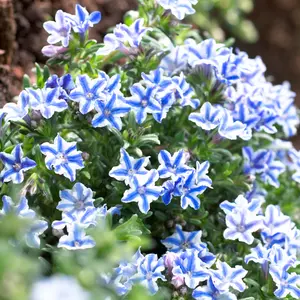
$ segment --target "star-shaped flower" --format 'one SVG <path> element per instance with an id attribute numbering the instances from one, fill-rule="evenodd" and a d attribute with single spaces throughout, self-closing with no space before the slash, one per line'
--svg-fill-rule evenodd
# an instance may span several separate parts
<path id="1" fill-rule="evenodd" d="M 59 192 L 59 195 L 61 199 L 56 208 L 61 211 L 70 213 L 71 214 L 86 210 L 88 208 L 93 208 L 94 206 L 93 191 L 89 188 L 88 188 L 81 183 L 76 183 L 71 190 L 66 189 Z"/>
<path id="2" fill-rule="evenodd" d="M 175 261 L 175 265 L 172 271 L 173 275 L 183 277 L 186 285 L 187 286 L 192 289 L 196 288 L 199 283 L 208 279 L 209 277 L 209 271 L 204 267 L 202 265 L 201 261 L 198 256 L 196 250 L 188 250 L 181 254 Z"/>
<path id="3" fill-rule="evenodd" d="M 59 77 L 55 74 L 48 78 L 48 79 L 45 84 L 45 87 L 54 89 L 55 88 L 59 88 L 60 90 L 60 94 L 59 98 L 61 98 L 67 100 L 69 99 L 69 94 L 75 87 L 72 77 L 70 74 L 65 74 L 64 76 L 60 77 Z"/>
<path id="4" fill-rule="evenodd" d="M 70 181 L 74 181 L 76 177 L 76 170 L 84 168 L 83 159 L 81 155 L 81 151 L 77 150 L 76 142 L 67 142 L 58 134 L 54 141 L 54 145 L 47 142 L 42 144 L 40 147 L 42 153 L 46 156 L 45 160 L 46 166 L 49 170 L 54 169 L 54 172 L 60 175 L 62 175 L 69 179 Z"/>
<path id="5" fill-rule="evenodd" d="M 245 256 L 244 260 L 247 265 L 250 261 L 257 263 L 258 263 L 262 265 L 267 262 L 269 261 L 269 253 L 270 251 L 260 243 L 254 248 L 251 248 L 251 253 Z"/>
<path id="6" fill-rule="evenodd" d="M 35 248 L 40 248 L 40 238 L 39 236 L 44 233 L 44 231 L 48 229 L 48 224 L 46 221 L 42 220 L 35 220 L 33 224 L 30 227 L 25 237 L 27 245 L 30 247 Z"/>
<path id="7" fill-rule="evenodd" d="M 132 179 L 134 175 L 138 174 L 143 175 L 147 174 L 148 171 L 144 168 L 148 165 L 149 161 L 149 157 L 138 158 L 140 159 L 135 159 L 128 154 L 124 148 L 120 148 L 120 165 L 112 168 L 110 172 L 109 171 L 109 176 L 110 176 L 120 181 L 121 181 L 125 180 L 125 184 L 129 185 L 129 183 Z"/>
<path id="8" fill-rule="evenodd" d="M 62 10 L 58 10 L 56 13 L 55 18 L 55 22 L 53 21 L 48 21 L 43 24 L 44 29 L 45 29 L 50 35 L 47 40 L 49 44 L 55 44 L 59 42 L 62 42 L 63 47 L 68 47 L 69 43 L 71 29 L 71 25 L 65 14 Z"/>
<path id="9" fill-rule="evenodd" d="M 124 102 L 118 99 L 118 95 L 114 94 L 112 94 L 112 96 L 108 99 L 107 103 L 101 100 L 97 100 L 95 106 L 96 111 L 98 112 L 94 117 L 92 121 L 92 126 L 95 127 L 100 127 L 111 126 L 117 129 L 117 130 L 121 130 L 122 128 L 122 124 L 121 117 L 124 117 L 131 109 L 130 107 L 124 104 Z"/>
<path id="10" fill-rule="evenodd" d="M 171 201 L 174 196 L 176 197 L 180 197 L 182 194 L 181 188 L 182 186 L 183 178 L 181 177 L 179 177 L 176 181 L 170 180 L 164 182 L 162 186 L 162 190 L 161 194 L 163 203 L 166 205 L 170 204 Z"/>
<path id="11" fill-rule="evenodd" d="M 106 101 L 106 97 L 103 92 L 106 85 L 106 81 L 102 78 L 98 78 L 92 79 L 86 74 L 77 76 L 76 81 L 76 87 L 70 93 L 70 99 L 74 101 L 79 103 L 79 110 L 82 114 L 86 114 L 91 111 L 95 108 L 95 102 L 98 100 Z"/>
<path id="12" fill-rule="evenodd" d="M 195 249 L 199 251 L 206 247 L 205 243 L 201 242 L 202 230 L 190 232 L 183 231 L 181 226 L 180 225 L 176 225 L 176 232 L 172 235 L 161 241 L 164 246 L 170 251 L 178 253 L 178 252 L 183 251 L 187 249 Z"/>
<path id="13" fill-rule="evenodd" d="M 60 92 L 60 88 L 54 88 L 54 89 L 44 87 L 46 88 L 35 90 L 31 88 L 28 88 L 27 91 L 29 95 L 29 105 L 31 108 L 40 112 L 44 118 L 48 119 L 52 117 L 53 116 L 55 112 L 61 112 L 67 109 L 68 105 L 66 101 L 65 100 L 60 98 L 61 93 Z"/>
<path id="14" fill-rule="evenodd" d="M 164 150 L 161 150 L 158 156 L 158 160 L 160 164 L 158 168 L 158 170 L 160 178 L 166 178 L 170 177 L 174 180 L 176 180 L 179 176 L 187 173 L 187 172 L 192 170 L 192 168 L 186 165 L 188 156 L 184 150 L 180 150 L 174 153 L 172 157 L 168 151 Z"/>
<path id="15" fill-rule="evenodd" d="M 165 10 L 171 10 L 171 12 L 177 19 L 182 20 L 184 19 L 185 15 L 190 15 L 195 13 L 195 9 L 192 6 L 192 4 L 197 4 L 198 0 L 157 0 L 157 3 L 161 5 Z"/>
<path id="16" fill-rule="evenodd" d="M 225 262 L 218 261 L 216 262 L 217 270 L 211 270 L 211 278 L 214 285 L 219 291 L 220 293 L 224 293 L 229 292 L 229 288 L 231 287 L 236 290 L 240 292 L 243 292 L 246 288 L 246 286 L 244 282 L 243 283 L 243 278 L 246 276 L 247 272 L 243 267 L 238 265 L 233 268 L 232 268 Z"/>
<path id="17" fill-rule="evenodd" d="M 16 204 L 13 202 L 11 197 L 4 195 L 2 198 L 3 206 L 1 211 L 0 212 L 0 216 L 1 216 L 13 213 L 17 216 L 24 218 L 34 218 L 36 214 L 35 211 L 31 210 L 28 205 L 28 201 L 25 196 L 20 197 L 20 200 L 18 204 Z"/>
<path id="18" fill-rule="evenodd" d="M 135 83 L 130 89 L 132 96 L 126 99 L 126 103 L 132 107 L 136 114 L 136 120 L 138 124 L 142 124 L 145 120 L 147 116 L 147 113 L 153 114 L 154 113 L 159 113 L 161 110 L 161 106 L 159 102 L 159 101 L 154 98 L 155 91 L 155 87 L 149 87 L 145 88 L 139 83 Z"/>
<path id="19" fill-rule="evenodd" d="M 24 172 L 35 167 L 36 167 L 36 162 L 26 157 L 23 157 L 23 152 L 21 146 L 21 144 L 17 144 L 13 150 L 10 154 L 4 152 L 0 152 L 0 159 L 3 163 L 5 168 L 1 171 L 0 176 L 2 182 L 7 182 L 11 181 L 16 184 L 23 182 L 24 178 Z"/>
<path id="20" fill-rule="evenodd" d="M 145 214 L 149 211 L 150 207 L 150 203 L 159 198 L 161 191 L 161 187 L 155 185 L 155 183 L 159 178 L 158 172 L 155 170 L 150 170 L 147 174 L 143 175 L 139 174 L 134 175 L 132 181 L 129 182 L 130 188 L 129 190 L 125 191 L 124 195 L 121 201 L 125 203 L 134 202 L 138 202 L 138 205 L 141 212 Z"/>

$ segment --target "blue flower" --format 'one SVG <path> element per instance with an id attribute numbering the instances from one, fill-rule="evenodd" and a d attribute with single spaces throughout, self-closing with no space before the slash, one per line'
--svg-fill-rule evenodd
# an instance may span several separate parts
<path id="1" fill-rule="evenodd" d="M 63 296 L 65 300 L 69 299 L 76 300 L 90 300 L 91 298 L 90 293 L 83 289 L 79 284 L 75 278 L 61 274 L 57 274 L 50 277 L 46 277 L 39 280 L 33 284 L 32 289 L 30 295 L 30 300 L 59 300 Z"/>
<path id="2" fill-rule="evenodd" d="M 158 199 L 161 193 L 161 187 L 155 186 L 155 183 L 159 178 L 158 172 L 155 170 L 150 170 L 146 175 L 138 174 L 134 175 L 132 181 L 129 182 L 130 188 L 129 190 L 125 191 L 124 195 L 121 201 L 125 203 L 134 202 L 138 202 L 138 205 L 141 212 L 145 214 L 149 211 L 150 207 L 150 203 L 155 200 Z"/>
<path id="3" fill-rule="evenodd" d="M 55 89 L 47 88 L 39 89 L 35 90 L 28 87 L 27 91 L 29 95 L 29 104 L 32 109 L 40 111 L 40 112 L 44 118 L 48 119 L 52 117 L 55 112 L 61 112 L 67 109 L 68 108 L 68 104 L 67 103 L 64 99 L 60 99 L 60 88 L 53 88 Z"/>
<path id="4" fill-rule="evenodd" d="M 135 112 L 136 114 L 136 120 L 138 124 L 142 124 L 145 120 L 147 116 L 147 113 L 153 114 L 154 113 L 159 113 L 161 110 L 161 105 L 158 100 L 157 101 L 154 97 L 155 91 L 155 87 L 149 87 L 145 88 L 139 83 L 135 83 L 130 89 L 132 96 L 128 98 L 126 98 L 126 104 L 130 105 Z"/>
<path id="5" fill-rule="evenodd" d="M 209 272 L 206 268 L 202 266 L 202 263 L 197 254 L 197 250 L 188 250 L 181 254 L 175 261 L 175 265 L 172 271 L 173 275 L 183 277 L 186 286 L 192 289 L 196 288 L 200 282 L 207 280 L 209 277 Z"/>
<path id="6" fill-rule="evenodd" d="M 176 181 L 170 180 L 167 181 L 163 183 L 162 187 L 162 191 L 161 194 L 163 203 L 166 205 L 170 204 L 171 201 L 174 196 L 176 197 L 180 197 L 182 194 L 181 190 L 183 178 L 181 177 L 179 177 Z"/>
<path id="7" fill-rule="evenodd" d="M 70 74 L 66 74 L 60 78 L 55 74 L 48 78 L 48 79 L 45 84 L 45 87 L 48 88 L 60 88 L 60 94 L 59 98 L 67 100 L 69 99 L 69 94 L 75 87 L 72 77 Z"/>
<path id="8" fill-rule="evenodd" d="M 160 102 L 161 108 L 159 113 L 155 113 L 154 112 L 153 117 L 157 122 L 161 123 L 162 120 L 166 118 L 168 112 L 175 102 L 176 101 L 174 93 L 169 93 L 161 97 Z M 160 98 L 160 96 L 156 95 L 157 98 Z"/>
<path id="9" fill-rule="evenodd" d="M 233 210 L 232 212 L 226 215 L 226 222 L 227 228 L 224 232 L 224 238 L 227 239 L 234 240 L 238 239 L 240 242 L 244 242 L 248 244 L 252 244 L 254 240 L 253 233 L 263 228 L 263 216 L 257 216 L 256 213 L 250 212 L 247 208 Z"/>
<path id="10" fill-rule="evenodd" d="M 93 26 L 101 21 L 101 14 L 99 11 L 95 11 L 90 14 L 88 12 L 85 8 L 78 4 L 76 4 L 75 9 L 75 17 L 74 15 L 66 14 L 67 17 L 69 21 L 72 25 L 72 29 L 76 32 L 83 36 L 89 28 L 89 27 L 93 27 Z"/>
<path id="11" fill-rule="evenodd" d="M 170 251 L 178 253 L 179 252 L 184 251 L 187 249 L 195 249 L 199 251 L 200 251 L 204 248 L 206 248 L 206 245 L 202 242 L 201 241 L 202 232 L 200 229 L 199 231 L 187 232 L 183 231 L 181 226 L 180 225 L 176 225 L 176 232 L 172 235 L 161 241 L 164 246 Z"/>
<path id="12" fill-rule="evenodd" d="M 211 274 L 211 278 L 216 288 L 220 293 L 224 293 L 229 292 L 229 288 L 231 287 L 236 290 L 240 292 L 243 292 L 246 288 L 246 286 L 244 282 L 243 283 L 243 278 L 246 276 L 247 272 L 243 267 L 238 265 L 233 268 L 230 267 L 226 262 L 222 262 L 218 260 L 216 263 L 217 270 L 210 270 Z"/>
<path id="13" fill-rule="evenodd" d="M 198 99 L 192 98 L 196 95 L 194 90 L 189 83 L 188 84 L 185 78 L 185 75 L 181 72 L 179 76 L 174 76 L 172 79 L 174 85 L 174 89 L 176 90 L 175 96 L 179 103 L 182 107 L 186 106 L 190 106 L 194 109 L 195 109 L 200 105 L 200 101 Z"/>
<path id="14" fill-rule="evenodd" d="M 63 190 L 59 192 L 59 195 L 61 199 L 56 208 L 61 211 L 70 213 L 71 214 L 86 210 L 86 209 L 95 207 L 94 206 L 93 191 L 89 188 L 88 188 L 81 183 L 77 183 L 73 186 L 72 190 Z"/>
<path id="15" fill-rule="evenodd" d="M 44 233 L 44 231 L 48 229 L 48 224 L 46 221 L 42 220 L 35 220 L 33 224 L 30 226 L 29 230 L 26 234 L 25 236 L 26 242 L 29 247 L 36 248 L 40 248 L 40 240 L 39 236 Z"/>
<path id="16" fill-rule="evenodd" d="M 12 213 L 19 217 L 26 218 L 34 218 L 36 214 L 34 211 L 29 208 L 28 204 L 28 200 L 23 196 L 20 197 L 20 200 L 18 204 L 14 204 L 10 196 L 3 196 L 2 198 L 3 206 L 1 211 L 0 212 L 0 216 L 6 215 L 8 214 L 12 214 Z"/>
<path id="17" fill-rule="evenodd" d="M 187 155 L 184 150 L 180 150 L 174 153 L 172 157 L 168 151 L 164 150 L 161 150 L 158 156 L 158 160 L 160 164 L 159 168 L 158 166 L 158 171 L 160 178 L 166 178 L 170 177 L 174 180 L 176 180 L 179 176 L 187 173 L 187 172 L 192 170 L 192 168 L 186 165 L 188 156 Z"/>
<path id="18" fill-rule="evenodd" d="M 200 200 L 197 196 L 201 194 L 211 185 L 207 182 L 202 182 L 198 183 L 198 179 L 196 175 L 195 171 L 191 171 L 184 180 L 181 189 L 182 194 L 181 197 L 181 207 L 186 210 L 188 206 L 190 206 L 197 211 L 200 207 Z"/>
<path id="19" fill-rule="evenodd" d="M 143 37 L 151 28 L 143 27 L 144 19 L 140 18 L 135 21 L 134 23 L 129 26 L 122 24 L 117 25 L 112 34 L 107 34 L 104 38 L 104 46 L 97 51 L 96 55 L 107 55 L 116 50 L 121 51 L 125 53 L 129 53 L 131 47 L 135 49 L 139 46 L 141 42 Z M 126 47 L 129 46 L 130 48 Z"/>
<path id="20" fill-rule="evenodd" d="M 300 282 L 300 276 L 295 273 L 293 273 L 289 274 L 286 269 L 285 267 L 280 267 L 273 265 L 270 266 L 270 271 L 269 271 L 277 287 L 277 288 L 274 293 L 276 297 L 281 298 L 285 298 L 289 295 L 290 295 L 296 299 L 300 299 L 300 290 L 299 286 Z"/>
<path id="21" fill-rule="evenodd" d="M 145 168 L 148 164 L 149 163 L 149 159 L 148 157 L 144 157 L 139 159 L 135 159 L 128 154 L 124 148 L 120 148 L 120 165 L 112 168 L 110 172 L 109 171 L 109 176 L 110 176 L 120 181 L 121 181 L 125 180 L 125 184 L 129 185 L 127 184 L 132 180 L 134 175 L 138 174 L 140 175 L 144 175 L 148 172 Z"/>
<path id="22" fill-rule="evenodd" d="M 207 175 L 210 165 L 211 164 L 207 161 L 200 163 L 198 160 L 196 163 L 196 169 L 195 174 L 196 182 L 195 180 L 196 185 L 204 185 L 211 188 L 212 182 L 211 178 Z"/>
<path id="23" fill-rule="evenodd" d="M 161 5 L 165 10 L 171 10 L 171 12 L 177 19 L 182 20 L 184 19 L 185 15 L 190 15 L 195 13 L 195 9 L 192 6 L 192 4 L 197 4 L 198 0 L 157 0 L 157 3 Z"/>
<path id="24" fill-rule="evenodd" d="M 55 17 L 55 22 L 53 21 L 48 21 L 43 24 L 44 29 L 49 33 L 50 33 L 50 35 L 47 40 L 49 44 L 55 44 L 59 42 L 62 42 L 63 47 L 67 47 L 69 44 L 71 28 L 71 26 L 69 22 L 66 17 L 65 13 L 61 10 L 57 10 Z"/>
<path id="25" fill-rule="evenodd" d="M 84 168 L 83 159 L 81 155 L 81 151 L 77 150 L 76 142 L 67 142 L 58 134 L 54 140 L 54 144 L 47 143 L 43 143 L 40 147 L 42 153 L 46 156 L 45 160 L 46 166 L 49 170 L 54 169 L 54 172 L 60 175 L 62 175 L 69 179 L 70 181 L 74 181 L 76 177 L 76 170 Z"/>
<path id="26" fill-rule="evenodd" d="M 2 112 L 5 116 L 5 120 L 6 122 L 11 121 L 18 121 L 23 119 L 28 113 L 29 96 L 27 92 L 25 90 L 20 93 L 20 94 L 18 98 L 18 102 L 16 103 L 10 102 L 12 103 L 6 103 L 3 108 Z M 3 117 L 4 116 L 2 116 L 1 121 Z"/>
<path id="27" fill-rule="evenodd" d="M 71 225 L 67 226 L 68 234 L 69 235 L 63 235 L 59 240 L 59 242 L 57 246 L 59 248 L 64 248 L 70 250 L 79 250 L 84 249 L 93 248 L 96 244 L 94 240 L 91 236 L 86 235 L 84 228 L 79 224 L 78 223 L 74 223 Z"/>
<path id="28" fill-rule="evenodd" d="M 271 249 L 268 249 L 269 253 L 268 257 L 271 264 L 272 265 L 276 265 L 276 266 L 288 269 L 291 267 L 295 267 L 300 264 L 300 261 L 297 260 L 297 256 L 289 253 L 288 249 L 283 249 L 280 245 L 274 244 Z"/>
<path id="29" fill-rule="evenodd" d="M 260 243 L 254 248 L 251 248 L 251 253 L 245 256 L 244 260 L 247 265 L 250 261 L 263 265 L 269 262 L 269 253 L 270 251 Z"/>
<path id="30" fill-rule="evenodd" d="M 215 286 L 212 279 L 210 278 L 209 278 L 206 286 L 202 286 L 198 287 L 193 291 L 192 296 L 194 299 L 199 300 L 237 300 L 237 298 L 234 294 L 229 292 L 221 293 L 219 291 Z"/>
<path id="31" fill-rule="evenodd" d="M 103 92 L 105 88 L 106 82 L 103 78 L 98 78 L 92 79 L 86 75 L 79 75 L 76 79 L 76 88 L 71 91 L 70 95 L 70 99 L 76 102 L 79 102 L 79 110 L 82 114 L 86 114 L 95 108 L 95 101 L 100 100 L 106 101 L 106 97 Z"/>
<path id="32" fill-rule="evenodd" d="M 120 74 L 116 74 L 111 77 L 108 76 L 105 72 L 101 71 L 98 73 L 99 77 L 105 80 L 106 84 L 105 88 L 103 92 L 109 95 L 113 94 L 113 93 L 122 95 L 121 91 L 119 90 L 121 89 Z"/>
<path id="33" fill-rule="evenodd" d="M 133 282 L 139 283 L 146 287 L 152 295 L 156 293 L 158 290 L 157 280 L 162 279 L 160 280 L 166 281 L 165 276 L 161 273 L 163 272 L 165 268 L 164 266 L 164 262 L 162 258 L 158 259 L 157 255 L 152 253 L 145 256 L 145 257 L 141 259 L 138 265 L 137 273 L 136 275 L 132 277 Z"/>
<path id="34" fill-rule="evenodd" d="M 17 144 L 13 150 L 10 154 L 4 152 L 0 152 L 0 159 L 3 163 L 5 168 L 1 171 L 0 176 L 2 182 L 7 182 L 11 181 L 16 184 L 23 182 L 24 178 L 24 172 L 35 167 L 36 167 L 36 162 L 26 157 L 23 157 L 23 152 L 21 146 L 21 144 Z"/>
<path id="35" fill-rule="evenodd" d="M 125 116 L 130 110 L 131 108 L 123 103 L 118 97 L 117 94 L 112 94 L 112 96 L 105 102 L 101 100 L 97 100 L 95 104 L 95 108 L 98 113 L 95 115 L 92 121 L 92 126 L 95 127 L 101 127 L 110 126 L 116 128 L 117 130 L 121 130 L 122 126 L 122 124 L 121 117 Z"/>
<path id="36" fill-rule="evenodd" d="M 211 130 L 215 128 L 220 124 L 220 120 L 222 115 L 219 109 L 212 106 L 209 102 L 205 102 L 201 107 L 199 113 L 191 113 L 189 116 L 189 120 L 195 123 L 204 130 Z"/>

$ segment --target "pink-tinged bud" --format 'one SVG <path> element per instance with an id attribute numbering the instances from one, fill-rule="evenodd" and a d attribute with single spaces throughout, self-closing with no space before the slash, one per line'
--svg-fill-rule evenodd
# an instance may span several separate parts
<path id="1" fill-rule="evenodd" d="M 48 46 L 44 46 L 41 51 L 43 54 L 44 55 L 48 57 L 52 57 L 58 54 L 60 54 L 68 50 L 69 49 L 61 46 L 50 45 L 46 45 Z"/>
<path id="2" fill-rule="evenodd" d="M 164 257 L 164 262 L 165 266 L 167 269 L 169 273 L 171 273 L 174 265 L 174 261 L 177 257 L 177 255 L 175 253 L 171 252 L 167 252 L 165 256 Z"/>
<path id="3" fill-rule="evenodd" d="M 175 288 L 178 288 L 182 286 L 183 284 L 184 286 L 184 277 L 182 276 L 173 276 L 172 279 L 171 283 L 173 284 Z"/>

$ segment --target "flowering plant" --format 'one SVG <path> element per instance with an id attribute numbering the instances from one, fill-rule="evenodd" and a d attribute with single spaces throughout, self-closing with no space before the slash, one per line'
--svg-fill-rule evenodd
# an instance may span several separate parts
<path id="1" fill-rule="evenodd" d="M 123 22 L 104 37 L 103 44 L 88 39 L 88 30 L 102 20 L 100 12 L 89 13 L 83 6 L 76 5 L 75 16 L 58 10 L 53 21 L 45 21 L 44 28 L 49 33 L 48 44 L 41 50 L 49 59 L 45 67 L 36 66 L 36 83 L 24 79 L 24 88 L 16 102 L 6 104 L 1 110 L 0 157 L 2 168 L 0 176 L 3 207 L 1 211 L 1 255 L 8 257 L 0 273 L 2 277 L 1 286 L 6 299 L 29 299 L 33 300 L 64 299 L 149 299 L 154 295 L 154 299 L 300 299 L 299 253 L 300 247 L 299 214 L 300 188 L 300 155 L 286 139 L 296 134 L 299 118 L 294 102 L 295 95 L 287 83 L 273 85 L 265 76 L 266 69 L 260 57 L 252 58 L 227 43 L 221 44 L 212 39 L 204 39 L 194 30 L 178 21 L 193 13 L 197 0 L 140 0 L 139 12 L 128 12 Z M 61 66 L 64 72 L 61 76 L 49 73 L 50 66 Z M 7 280 L 8 274 L 13 280 L 22 282 L 16 290 Z"/>

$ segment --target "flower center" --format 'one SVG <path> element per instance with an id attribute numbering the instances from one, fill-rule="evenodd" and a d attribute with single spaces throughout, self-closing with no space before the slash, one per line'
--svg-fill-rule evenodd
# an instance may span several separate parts
<path id="1" fill-rule="evenodd" d="M 145 99 L 144 98 L 141 102 L 141 105 L 142 107 L 146 107 L 148 105 L 148 101 Z"/>
<path id="2" fill-rule="evenodd" d="M 89 91 L 86 95 L 87 100 L 92 100 L 94 96 L 94 94 L 90 92 Z"/>
<path id="3" fill-rule="evenodd" d="M 105 109 L 104 114 L 107 118 L 111 113 L 111 111 L 107 109 Z"/>
<path id="4" fill-rule="evenodd" d="M 141 194 L 145 194 L 146 190 L 147 189 L 143 186 L 138 188 L 138 193 Z"/>
<path id="5" fill-rule="evenodd" d="M 128 171 L 128 175 L 133 175 L 135 173 L 133 169 L 129 169 Z"/>
<path id="6" fill-rule="evenodd" d="M 80 242 L 76 241 L 75 240 L 74 245 L 75 247 L 79 247 L 80 246 Z"/>
<path id="7" fill-rule="evenodd" d="M 75 204 L 75 208 L 78 210 L 80 210 L 84 208 L 84 202 L 80 200 L 81 201 L 77 201 Z"/>
<path id="8" fill-rule="evenodd" d="M 64 37 L 67 37 L 68 36 L 68 32 L 65 28 L 61 28 L 59 31 L 60 35 Z"/>
<path id="9" fill-rule="evenodd" d="M 153 275 L 154 274 L 150 271 L 151 272 L 147 272 L 146 277 L 147 280 L 151 280 Z"/>
<path id="10" fill-rule="evenodd" d="M 181 244 L 181 245 L 183 249 L 188 249 L 189 247 L 189 243 L 186 241 Z"/>
<path id="11" fill-rule="evenodd" d="M 62 162 L 60 163 L 65 163 L 67 160 L 66 155 L 65 157 L 64 153 L 59 153 L 56 155 L 56 159 L 60 161 Z"/>
<path id="12" fill-rule="evenodd" d="M 239 232 L 244 232 L 245 230 L 245 226 L 241 225 L 239 225 L 238 224 L 237 229 Z"/>
<path id="13" fill-rule="evenodd" d="M 13 168 L 17 171 L 19 171 L 21 168 L 21 164 L 17 163 L 16 162 L 13 166 Z"/>

